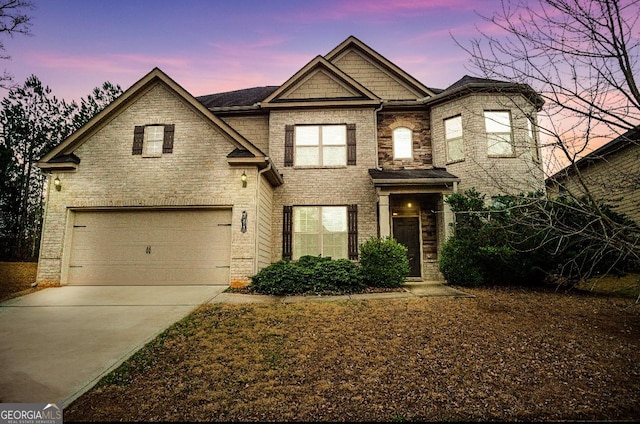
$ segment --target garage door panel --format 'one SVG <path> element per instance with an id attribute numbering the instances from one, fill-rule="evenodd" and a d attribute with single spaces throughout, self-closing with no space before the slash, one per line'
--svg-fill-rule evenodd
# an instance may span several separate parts
<path id="1" fill-rule="evenodd" d="M 229 284 L 231 229 L 231 210 L 157 210 L 153 211 L 109 211 L 75 212 L 68 278 L 68 284 Z"/>

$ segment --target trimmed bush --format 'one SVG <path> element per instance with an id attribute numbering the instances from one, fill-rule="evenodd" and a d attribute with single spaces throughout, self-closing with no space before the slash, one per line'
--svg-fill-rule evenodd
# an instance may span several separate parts
<path id="1" fill-rule="evenodd" d="M 274 295 L 317 294 L 335 294 L 350 293 L 360 291 L 364 288 L 358 266 L 354 263 L 346 259 L 333 260 L 329 258 L 307 255 L 294 262 L 281 260 L 263 269 L 257 274 L 251 278 L 250 290 L 258 293 Z"/>
<path id="2" fill-rule="evenodd" d="M 259 271 L 255 276 L 251 277 L 250 289 L 255 292 L 263 294 L 274 295 L 287 295 L 307 292 L 312 275 L 312 271 L 307 268 L 299 266 L 293 262 L 281 260 L 266 267 Z"/>
<path id="3" fill-rule="evenodd" d="M 390 237 L 381 238 L 377 237 L 372 237 L 360 246 L 360 264 L 363 281 L 367 286 L 392 288 L 399 287 L 403 284 L 410 271 L 407 253 L 407 248 Z"/>

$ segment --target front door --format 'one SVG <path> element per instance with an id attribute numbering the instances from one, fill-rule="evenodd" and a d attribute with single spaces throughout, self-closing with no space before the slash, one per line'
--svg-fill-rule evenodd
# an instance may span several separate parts
<path id="1" fill-rule="evenodd" d="M 393 217 L 393 237 L 408 249 L 409 266 L 410 270 L 409 277 L 421 277 L 420 243 L 420 238 L 419 234 L 420 226 L 418 217 Z"/>

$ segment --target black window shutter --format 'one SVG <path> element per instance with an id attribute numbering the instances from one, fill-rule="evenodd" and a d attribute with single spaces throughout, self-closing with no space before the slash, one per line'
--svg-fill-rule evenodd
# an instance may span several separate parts
<path id="1" fill-rule="evenodd" d="M 289 167 L 293 166 L 294 160 L 294 125 L 285 125 L 285 143 L 284 166 Z"/>
<path id="2" fill-rule="evenodd" d="M 347 165 L 356 165 L 356 124 L 347 124 Z"/>
<path id="3" fill-rule="evenodd" d="M 132 150 L 132 155 L 142 155 L 144 136 L 144 126 L 135 126 L 134 131 L 134 136 Z"/>
<path id="4" fill-rule="evenodd" d="M 358 260 L 358 238 L 357 209 L 357 205 L 353 204 L 348 206 L 348 258 L 352 260 Z"/>
<path id="5" fill-rule="evenodd" d="M 284 206 L 283 215 L 283 236 L 282 255 L 283 259 L 288 260 L 292 260 L 292 248 L 293 226 L 293 206 Z"/>
<path id="6" fill-rule="evenodd" d="M 174 124 L 164 125 L 163 149 L 163 153 L 172 153 L 173 148 L 174 134 L 174 129 L 175 125 Z"/>

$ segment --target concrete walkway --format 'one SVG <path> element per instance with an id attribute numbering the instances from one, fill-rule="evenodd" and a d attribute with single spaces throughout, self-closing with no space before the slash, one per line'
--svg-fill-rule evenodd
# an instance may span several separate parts
<path id="1" fill-rule="evenodd" d="M 44 289 L 0 304 L 0 403 L 55 403 L 64 407 L 95 385 L 104 375 L 114 369 L 157 335 L 204 303 L 253 303 L 276 302 L 288 303 L 318 301 L 413 298 L 428 296 L 444 296 L 469 297 L 469 295 L 441 283 L 414 283 L 405 285 L 405 291 L 337 296 L 274 296 L 225 293 L 226 286 L 68 286 Z"/>
<path id="2" fill-rule="evenodd" d="M 436 282 L 417 281 L 404 284 L 404 291 L 375 293 L 355 294 L 332 296 L 282 296 L 254 295 L 234 293 L 220 293 L 210 300 L 209 303 L 225 303 L 229 304 L 252 303 L 295 303 L 312 301 L 319 302 L 326 302 L 340 300 L 394 299 L 405 298 L 428 297 L 474 297 L 474 296 L 463 292 L 441 282 Z"/>

